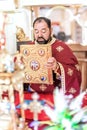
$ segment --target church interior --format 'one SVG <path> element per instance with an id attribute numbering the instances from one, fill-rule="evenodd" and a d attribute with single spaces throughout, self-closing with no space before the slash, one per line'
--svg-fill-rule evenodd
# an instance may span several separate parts
<path id="1" fill-rule="evenodd" d="M 0 0 L 0 130 L 87 130 L 87 1 L 80 0 L 70 2 L 69 0 L 63 1 L 65 0 L 48 0 L 50 1 L 44 0 L 45 1 L 39 0 Z M 71 100 L 70 96 L 65 97 L 62 93 L 55 89 L 53 97 L 48 93 L 48 96 L 41 92 L 41 99 L 38 93 L 35 92 L 29 93 L 29 84 L 38 82 L 38 79 L 29 81 L 33 77 L 39 75 L 39 71 L 35 76 L 31 71 L 32 76 L 28 76 L 29 70 L 29 64 L 28 59 L 34 57 L 32 51 L 34 48 L 33 44 L 30 49 L 28 46 L 34 41 L 33 30 L 33 21 L 40 16 L 50 18 L 52 23 L 53 35 L 55 38 L 65 42 L 73 52 L 77 59 L 80 67 L 81 73 L 81 77 L 82 79 L 80 89 L 80 94 L 76 98 Z M 52 83 L 52 77 L 49 75 L 53 74 L 49 71 L 44 69 L 44 73 L 48 76 L 48 80 L 46 83 Z M 46 52 L 46 58 L 51 55 L 48 51 L 50 50 L 50 47 L 46 48 L 42 47 Z M 43 64 L 48 59 L 43 59 L 43 62 L 35 52 L 35 58 L 39 60 Z M 42 89 L 45 89 L 43 83 L 39 81 L 39 83 L 42 83 Z M 63 35 L 57 35 L 61 33 L 61 31 Z M 40 48 L 39 47 L 34 49 L 36 50 Z M 45 102 L 47 98 L 48 102 Z M 52 102 L 50 102 L 50 97 L 51 99 Z"/>

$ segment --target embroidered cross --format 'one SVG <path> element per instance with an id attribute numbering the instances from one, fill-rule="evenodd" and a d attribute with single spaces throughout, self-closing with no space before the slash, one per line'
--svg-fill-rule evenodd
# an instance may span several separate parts
<path id="1" fill-rule="evenodd" d="M 69 91 L 71 93 L 75 93 L 76 91 L 77 90 L 72 87 Z"/>
<path id="2" fill-rule="evenodd" d="M 46 85 L 42 84 L 42 86 L 41 84 L 39 88 L 43 91 L 46 90 L 47 86 L 46 88 Z"/>
<path id="3" fill-rule="evenodd" d="M 57 51 L 61 52 L 64 48 L 60 46 L 59 46 L 55 49 L 57 49 Z"/>

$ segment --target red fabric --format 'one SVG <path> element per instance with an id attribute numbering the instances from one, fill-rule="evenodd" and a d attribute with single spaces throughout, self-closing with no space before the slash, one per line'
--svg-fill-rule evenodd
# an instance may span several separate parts
<path id="1" fill-rule="evenodd" d="M 54 41 L 56 42 L 52 44 L 52 53 L 53 57 L 55 57 L 57 61 L 61 63 L 64 69 L 65 75 L 65 85 L 66 93 L 64 94 L 73 94 L 74 97 L 78 95 L 80 92 L 81 79 L 81 75 L 80 71 L 76 70 L 75 64 L 76 66 L 78 63 L 76 58 L 73 54 L 72 52 L 66 44 L 60 41 Z M 32 88 L 39 94 L 40 98 L 39 100 L 46 100 L 47 103 L 50 104 L 52 103 L 53 105 L 53 91 L 55 87 L 59 85 L 59 83 L 60 83 L 58 79 L 54 78 L 54 84 L 52 85 L 46 85 L 47 89 L 44 92 L 40 90 L 40 84 L 31 84 L 30 87 Z M 44 112 L 43 110 L 42 112 L 38 114 L 38 119 L 41 120 L 49 120 L 49 118 Z M 25 116 L 27 120 L 33 120 L 33 113 L 28 110 L 25 111 Z M 27 100 L 25 99 L 31 100 L 32 98 L 32 93 L 28 92 L 30 93 L 24 93 L 24 99 Z M 18 105 L 20 103 L 19 98 L 19 97 L 18 93 L 15 93 L 15 104 Z M 73 72 L 73 74 L 71 75 L 68 74 L 68 70 L 72 70 Z M 83 100 L 83 105 L 86 105 L 86 100 Z M 60 51 L 58 51 L 58 47 L 62 48 L 62 50 Z M 74 91 L 71 90 L 74 89 Z M 58 100 L 60 100 L 59 98 Z M 19 110 L 18 111 L 19 113 Z"/>
<path id="2" fill-rule="evenodd" d="M 66 92 L 64 93 L 68 95 L 71 94 L 75 97 L 79 94 L 80 94 L 81 77 L 81 73 L 77 68 L 76 70 L 76 65 L 78 65 L 78 62 L 76 58 L 73 53 L 67 45 L 61 41 L 56 40 L 52 45 L 52 56 L 56 58 L 57 62 L 62 64 L 64 70 L 65 80 L 65 90 Z M 56 86 L 59 86 L 60 82 L 60 80 L 56 78 L 55 79 L 55 74 L 54 76 L 54 81 L 53 85 L 47 85 L 45 83 L 46 87 L 46 88 L 43 92 L 40 88 L 41 84 L 30 84 L 30 88 L 31 88 L 39 94 L 40 98 L 40 100 L 47 100 L 45 101 L 53 103 L 53 91 Z M 46 114 L 42 111 L 38 116 L 39 120 L 47 120 L 49 119 Z M 33 119 L 33 114 L 28 110 L 26 110 L 25 114 L 27 119 Z M 24 96 L 25 99 L 27 99 L 31 100 L 31 97 L 32 93 L 25 93 Z M 72 75 L 69 75 L 69 70 L 71 70 L 73 72 Z M 60 48 L 60 50 L 57 49 Z M 60 72 L 61 74 L 61 71 Z"/>
<path id="3" fill-rule="evenodd" d="M 53 96 L 50 94 L 47 95 L 43 94 L 39 94 L 40 98 L 39 97 L 40 102 L 42 100 L 46 101 L 46 103 L 52 107 L 53 107 L 54 102 L 53 101 Z M 43 110 L 42 109 L 41 113 L 38 114 L 38 119 L 42 121 L 46 120 L 50 120 L 48 116 L 47 116 Z M 25 111 L 25 116 L 26 120 L 33 120 L 33 113 L 28 109 L 26 110 Z M 15 97 L 14 100 L 15 98 L 15 104 L 16 106 L 20 104 L 20 101 L 19 94 L 16 90 L 14 93 Z M 24 92 L 24 100 L 32 100 L 32 94 L 34 93 Z M 3 99 L 5 97 L 8 97 L 8 93 L 6 92 L 5 91 L 2 95 Z M 17 109 L 18 114 L 20 115 L 20 109 Z"/>
<path id="4" fill-rule="evenodd" d="M 32 124 L 33 118 L 33 113 L 28 110 L 25 111 L 25 116 L 27 123 L 28 121 L 28 126 L 33 130 L 34 130 L 34 127 L 30 127 L 31 122 Z M 43 111 L 38 115 L 38 119 L 41 121 L 43 121 L 50 120 L 48 116 L 43 112 L 45 111 Z M 51 94 L 48 94 L 48 96 L 43 94 L 41 94 L 40 96 L 40 100 L 41 98 L 43 101 L 44 98 L 50 102 L 54 103 L 53 102 L 53 98 Z M 20 102 L 19 99 L 19 95 L 17 91 L 15 91 L 15 103 L 17 106 Z M 87 94 L 85 94 L 85 96 L 83 98 L 82 107 L 86 107 L 87 105 Z M 30 99 L 28 100 L 32 99 L 31 94 L 27 92 L 24 93 L 24 98 L 26 99 Z M 40 126 L 39 126 L 38 130 L 44 130 L 47 125 L 45 124 Z M 6 95 L 6 98 L 8 96 L 6 92 L 3 94 L 3 99 Z M 20 110 L 18 108 L 17 112 L 20 114 Z"/>
<path id="5" fill-rule="evenodd" d="M 47 104 L 49 104 L 52 108 L 54 103 L 53 102 L 53 98 L 52 94 L 44 95 L 46 94 L 39 94 L 40 98 L 39 97 L 40 102 L 41 100 L 45 100 Z M 42 109 L 41 113 L 38 114 L 38 119 L 42 121 L 46 120 L 50 120 L 48 116 L 47 116 L 43 110 Z M 26 110 L 25 111 L 25 116 L 26 120 L 33 120 L 33 113 L 28 109 Z M 28 92 L 25 92 L 24 95 L 24 100 L 32 100 L 32 94 Z M 18 92 L 15 91 L 15 104 L 16 106 L 20 104 L 19 96 Z M 17 109 L 18 114 L 20 115 L 20 109 Z"/>
<path id="6" fill-rule="evenodd" d="M 55 40 L 55 41 L 52 45 L 52 56 L 55 57 L 56 61 L 57 59 L 57 62 L 62 64 L 64 70 L 65 80 L 65 94 L 70 95 L 68 94 L 72 94 L 75 98 L 80 92 L 81 78 L 81 74 L 80 70 L 78 70 L 79 64 L 78 66 L 78 62 L 75 56 L 71 50 L 65 43 L 61 41 Z M 40 89 L 41 84 L 32 84 L 30 85 L 33 90 L 37 91 L 35 92 L 44 93 L 48 93 L 48 92 L 52 93 L 55 87 L 58 86 L 59 86 L 60 82 L 57 78 L 54 78 L 54 82 L 53 85 L 46 85 L 45 83 L 46 89 L 44 91 Z M 78 67 L 76 67 L 77 65 Z M 59 70 L 58 71 L 59 73 Z M 61 71 L 60 72 L 61 74 Z"/>
<path id="7" fill-rule="evenodd" d="M 87 107 L 87 92 L 83 98 L 82 105 L 82 107 Z"/>
<path id="8" fill-rule="evenodd" d="M 51 102 L 53 104 L 54 103 L 53 100 L 53 96 L 50 94 L 47 95 L 49 96 L 42 94 L 40 94 L 40 100 L 42 100 L 46 99 L 47 103 L 50 105 Z M 42 112 L 38 114 L 38 119 L 42 121 L 46 120 L 50 120 L 48 116 L 46 115 L 44 111 L 42 111 Z M 25 113 L 26 120 L 32 120 L 33 118 L 33 113 L 28 110 L 26 110 Z M 16 105 L 20 104 L 19 97 L 19 96 L 18 92 L 15 92 L 15 103 Z M 82 107 L 86 107 L 87 105 L 87 94 L 85 94 L 85 96 L 83 98 L 82 103 Z M 25 92 L 24 95 L 25 100 L 29 100 L 27 99 L 32 100 L 31 94 L 27 92 Z M 19 109 L 17 110 L 20 115 L 20 110 Z M 7 95 L 8 94 L 4 95 L 7 96 Z"/>
<path id="9" fill-rule="evenodd" d="M 75 56 L 68 46 L 63 42 L 61 41 L 57 41 L 56 39 L 55 43 L 52 44 L 52 51 L 53 57 L 55 57 L 58 62 L 61 63 L 64 69 L 65 75 L 65 90 L 66 90 L 65 94 L 71 94 L 75 97 L 80 93 L 81 77 L 81 72 L 76 69 L 76 65 L 78 65 L 78 62 Z M 69 75 L 68 71 L 71 70 L 73 71 L 73 74 L 71 75 Z M 60 51 L 58 51 L 58 47 L 62 48 L 62 50 Z M 75 91 L 70 91 L 73 89 Z"/>

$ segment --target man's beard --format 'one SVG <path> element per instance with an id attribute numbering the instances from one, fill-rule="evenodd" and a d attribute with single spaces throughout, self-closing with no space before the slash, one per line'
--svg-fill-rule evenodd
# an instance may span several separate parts
<path id="1" fill-rule="evenodd" d="M 52 38 L 51 37 L 47 40 L 42 37 L 40 37 L 36 40 L 38 44 L 46 44 L 51 41 Z M 39 39 L 44 39 L 41 41 L 37 40 Z"/>

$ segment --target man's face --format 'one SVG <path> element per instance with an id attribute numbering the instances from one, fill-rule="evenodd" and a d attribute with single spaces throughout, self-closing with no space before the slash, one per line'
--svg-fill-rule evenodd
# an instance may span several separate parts
<path id="1" fill-rule="evenodd" d="M 37 21 L 34 26 L 34 37 L 35 41 L 36 41 L 40 44 L 47 44 L 51 37 L 51 29 L 49 29 L 47 24 L 44 20 L 40 22 Z"/>

